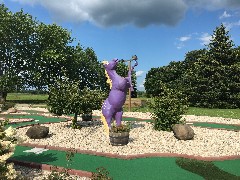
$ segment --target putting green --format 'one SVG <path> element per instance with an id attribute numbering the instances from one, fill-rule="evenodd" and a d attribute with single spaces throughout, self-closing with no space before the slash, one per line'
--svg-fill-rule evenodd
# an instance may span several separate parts
<path id="1" fill-rule="evenodd" d="M 96 172 L 96 168 L 100 167 L 104 167 L 110 172 L 110 176 L 115 180 L 129 179 L 127 180 L 136 179 L 142 180 L 149 179 L 181 179 L 236 179 L 240 180 L 240 159 L 236 160 L 231 160 L 208 162 L 194 160 L 182 158 L 153 157 L 149 158 L 143 158 L 128 160 L 117 159 L 77 153 L 72 159 L 73 160 L 69 168 L 88 171 L 92 172 Z M 37 155 L 33 153 L 27 153 L 22 151 L 33 149 L 31 147 L 17 146 L 15 150 L 14 154 L 11 158 L 18 160 L 52 165 L 64 167 L 67 167 L 66 152 L 62 151 L 49 150 Z M 39 123 L 56 122 L 65 121 L 65 118 L 48 117 L 32 114 L 34 115 L 1 115 L 1 117 L 12 118 L 32 118 L 40 121 L 36 122 L 26 122 L 8 125 L 6 125 L 16 127 L 30 124 Z M 199 126 L 217 128 L 222 128 L 235 129 L 237 126 L 220 124 L 200 123 L 194 123 L 193 126 Z M 123 117 L 123 121 L 145 121 L 129 117 Z M 92 116 L 96 119 L 99 119 L 99 116 Z"/>
<path id="2" fill-rule="evenodd" d="M 50 165 L 92 172 L 96 172 L 96 168 L 101 167 L 105 168 L 110 172 L 109 176 L 116 180 L 120 180 L 124 179 L 133 180 L 137 179 L 141 180 L 152 179 L 159 179 L 163 180 L 176 179 L 188 180 L 209 179 L 228 179 L 235 180 L 240 179 L 239 172 L 240 164 L 240 160 L 235 160 L 219 161 L 209 162 L 190 159 L 183 158 L 163 157 L 156 157 L 142 158 L 127 160 L 112 158 L 103 157 L 99 156 L 83 154 L 76 153 L 70 162 L 68 163 L 66 159 L 66 152 L 62 151 L 51 150 L 45 151 L 40 154 L 35 154 L 32 152 L 27 153 L 22 151 L 33 149 L 31 147 L 21 146 L 16 146 L 14 154 L 11 158 L 16 160 Z"/>
<path id="3" fill-rule="evenodd" d="M 195 173 L 201 176 L 205 179 L 222 180 L 238 180 L 240 179 L 239 172 L 240 162 L 239 160 L 235 160 L 215 161 L 203 161 L 191 159 L 182 158 L 178 158 L 176 162 L 178 165 L 180 167 L 193 173 Z"/>
<path id="4" fill-rule="evenodd" d="M 40 123 L 39 124 L 51 122 L 54 123 L 52 122 L 57 122 L 66 121 L 66 119 L 64 118 L 48 117 L 37 115 L 7 115 L 9 116 L 5 116 L 5 118 L 31 118 L 35 120 L 31 122 L 22 122 L 14 124 L 9 124 L 4 127 L 9 128 L 7 127 L 12 126 L 14 128 L 21 126 L 23 126 L 32 124 L 36 124 Z"/>
<path id="5" fill-rule="evenodd" d="M 203 122 L 194 122 L 193 125 L 196 126 L 206 127 L 215 128 L 221 128 L 235 130 L 240 130 L 240 126 L 237 126 L 225 124 L 218 124 Z"/>
<path id="6" fill-rule="evenodd" d="M 96 168 L 101 167 L 106 168 L 109 172 L 111 177 L 115 180 L 121 180 L 126 179 L 131 180 L 162 179 L 160 180 L 178 179 L 182 180 L 189 179 L 195 179 L 193 180 L 204 179 L 198 175 L 185 170 L 175 164 L 176 158 L 156 157 L 158 158 L 144 158 L 129 160 L 116 159 L 84 154 L 80 154 L 76 153 L 72 160 L 71 164 L 68 167 L 72 169 L 83 170 L 85 171 L 96 172 Z M 40 154 L 28 153 L 22 151 L 33 149 L 32 148 L 21 146 L 17 146 L 15 150 L 14 155 L 10 158 L 17 160 L 52 165 L 56 166 L 67 167 L 66 154 L 64 151 L 60 151 L 50 150 L 44 152 Z"/>
<path id="7" fill-rule="evenodd" d="M 239 176 L 239 180 L 240 178 L 240 159 L 235 159 L 237 160 L 233 160 L 217 161 L 213 162 L 215 166 L 216 166 L 220 169 L 224 171 L 228 172 L 232 174 L 234 174 L 238 176 Z"/>

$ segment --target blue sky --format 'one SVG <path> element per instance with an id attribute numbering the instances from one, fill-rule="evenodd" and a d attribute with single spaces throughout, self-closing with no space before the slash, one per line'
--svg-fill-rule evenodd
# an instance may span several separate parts
<path id="1" fill-rule="evenodd" d="M 230 35 L 236 46 L 240 46 L 240 0 L 143 0 L 48 0 L 0 0 L 0 3 L 3 3 L 13 12 L 19 11 L 22 7 L 25 13 L 29 13 L 38 20 L 47 24 L 55 23 L 67 29 L 72 32 L 72 37 L 76 38 L 76 43 L 80 42 L 83 47 L 92 47 L 97 55 L 99 61 L 110 60 L 114 58 L 125 59 L 130 59 L 132 55 L 137 55 L 139 59 L 139 64 L 135 69 L 137 73 L 137 89 L 144 90 L 143 83 L 147 72 L 152 68 L 167 65 L 171 61 L 177 61 L 184 60 L 185 54 L 190 51 L 205 48 L 204 44 L 208 44 L 214 29 L 222 23 L 224 23 L 228 30 Z"/>

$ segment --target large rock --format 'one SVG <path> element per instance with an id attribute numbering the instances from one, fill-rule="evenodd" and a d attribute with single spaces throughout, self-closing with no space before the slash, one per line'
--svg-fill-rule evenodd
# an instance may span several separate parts
<path id="1" fill-rule="evenodd" d="M 189 125 L 185 124 L 175 124 L 172 129 L 173 129 L 174 136 L 178 139 L 181 140 L 189 140 L 193 139 L 194 135 L 194 131 Z"/>
<path id="2" fill-rule="evenodd" d="M 31 127 L 27 130 L 26 134 L 29 138 L 34 139 L 40 139 L 44 138 L 48 135 L 49 131 L 49 127 L 42 126 L 38 125 L 35 125 Z"/>

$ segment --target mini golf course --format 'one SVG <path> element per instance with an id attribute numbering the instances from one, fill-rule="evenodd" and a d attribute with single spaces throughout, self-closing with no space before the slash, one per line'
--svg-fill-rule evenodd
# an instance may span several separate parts
<path id="1" fill-rule="evenodd" d="M 15 148 L 14 154 L 8 161 L 26 165 L 32 167 L 42 168 L 44 164 L 51 167 L 55 166 L 78 170 L 85 172 L 96 172 L 96 168 L 103 167 L 110 173 L 109 176 L 115 180 L 131 179 L 136 180 L 157 179 L 166 180 L 177 179 L 181 180 L 196 179 L 213 179 L 240 180 L 240 159 L 224 160 L 218 161 L 198 160 L 180 157 L 147 157 L 124 159 L 117 157 L 108 157 L 101 155 L 82 153 L 76 153 L 69 162 L 66 159 L 66 151 L 49 149 L 45 151 L 41 148 L 34 152 L 32 147 L 20 145 Z M 6 127 L 10 126 L 16 128 L 33 124 L 56 123 L 67 120 L 66 118 L 48 117 L 42 115 L 36 111 L 25 111 L 32 114 L 21 115 L 7 114 L 1 114 L 0 117 L 7 118 L 30 118 L 35 120 L 28 122 L 21 122 L 7 125 Z M 240 130 L 240 126 L 221 124 L 207 123 L 193 122 L 193 126 L 233 130 Z M 124 117 L 122 121 L 145 121 L 150 122 L 153 120 L 146 120 L 128 117 Z M 99 119 L 100 117 L 94 115 L 93 119 Z M 84 174 L 87 176 L 90 174 Z"/>

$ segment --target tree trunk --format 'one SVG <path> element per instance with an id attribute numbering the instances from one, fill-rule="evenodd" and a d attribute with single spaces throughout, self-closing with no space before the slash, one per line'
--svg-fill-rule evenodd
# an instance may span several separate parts
<path id="1" fill-rule="evenodd" d="M 5 104 L 7 95 L 7 92 L 3 91 L 1 91 L 0 94 L 0 104 Z"/>
<path id="2" fill-rule="evenodd" d="M 77 123 L 77 113 L 75 113 L 74 116 L 74 122 Z"/>
<path id="3" fill-rule="evenodd" d="M 74 117 L 72 121 L 72 128 L 75 129 L 77 128 L 77 112 L 76 114 L 75 112 Z"/>
<path id="4" fill-rule="evenodd" d="M 6 99 L 7 95 L 7 91 L 6 93 L 3 89 L 1 92 L 0 90 L 0 104 L 5 104 Z M 0 69 L 0 76 L 3 76 L 3 70 L 1 66 Z M 1 65 L 1 64 L 0 63 L 0 65 Z"/>

